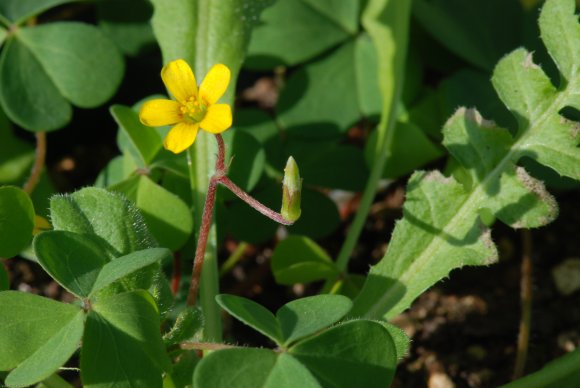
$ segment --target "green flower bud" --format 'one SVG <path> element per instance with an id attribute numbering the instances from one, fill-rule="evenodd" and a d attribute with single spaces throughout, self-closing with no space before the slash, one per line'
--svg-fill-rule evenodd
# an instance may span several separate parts
<path id="1" fill-rule="evenodd" d="M 301 213 L 300 203 L 301 201 L 301 192 L 302 180 L 300 176 L 298 167 L 294 159 L 290 156 L 284 169 L 283 190 L 283 196 L 281 214 L 285 219 L 291 222 L 295 222 L 300 217 Z"/>

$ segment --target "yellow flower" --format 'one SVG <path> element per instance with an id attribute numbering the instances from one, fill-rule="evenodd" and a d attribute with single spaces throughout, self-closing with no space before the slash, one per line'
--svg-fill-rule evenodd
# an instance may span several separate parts
<path id="1" fill-rule="evenodd" d="M 141 122 L 148 126 L 160 126 L 176 124 L 170 131 L 164 141 L 164 147 L 175 153 L 180 153 L 192 145 L 196 138 L 199 128 L 211 133 L 218 134 L 229 128 L 232 124 L 232 116 L 231 107 L 227 104 L 216 104 L 226 91 L 230 80 L 230 69 L 222 64 L 216 64 L 211 68 L 198 89 L 195 77 L 189 65 L 182 58 L 166 64 L 161 71 L 162 80 L 176 101 L 163 99 L 150 100 L 143 104 L 139 114 Z"/>

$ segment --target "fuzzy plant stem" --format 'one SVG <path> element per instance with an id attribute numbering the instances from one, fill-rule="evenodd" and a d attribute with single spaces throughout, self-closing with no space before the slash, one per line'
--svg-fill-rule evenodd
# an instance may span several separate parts
<path id="1" fill-rule="evenodd" d="M 269 218 L 281 224 L 288 225 L 293 224 L 293 221 L 287 220 L 279 213 L 269 208 L 252 197 L 234 183 L 226 176 L 227 172 L 227 168 L 225 164 L 225 147 L 223 139 L 221 135 L 217 134 L 216 138 L 218 146 L 218 152 L 215 167 L 215 171 L 210 180 L 204 207 L 196 250 L 190 287 L 187 300 L 187 305 L 191 306 L 195 305 L 200 286 L 200 281 L 205 255 L 208 238 L 210 231 L 218 184 L 222 184 L 253 208 Z"/>
<path id="2" fill-rule="evenodd" d="M 528 351 L 531 323 L 532 295 L 532 274 L 533 270 L 532 257 L 532 241 L 530 229 L 522 229 L 522 248 L 521 281 L 521 317 L 519 329 L 516 358 L 515 366 L 513 376 L 514 380 L 520 378 L 524 372 Z"/>
<path id="3" fill-rule="evenodd" d="M 198 238 L 193 266 L 192 277 L 187 299 L 187 306 L 195 306 L 197 298 L 199 292 L 201 273 L 203 266 L 208 238 L 210 230 L 215 201 L 218 179 L 226 173 L 224 161 L 225 157 L 225 146 L 222 138 L 219 134 L 215 136 L 218 144 L 218 152 L 216 161 L 214 174 L 210 179 L 209 185 L 206 196 Z"/>

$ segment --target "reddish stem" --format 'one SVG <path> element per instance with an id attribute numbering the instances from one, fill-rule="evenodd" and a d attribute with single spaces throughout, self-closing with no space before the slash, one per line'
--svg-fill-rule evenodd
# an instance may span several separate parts
<path id="1" fill-rule="evenodd" d="M 286 220 L 280 213 L 274 211 L 252 197 L 240 188 L 225 175 L 219 179 L 219 183 L 223 184 L 225 186 L 233 192 L 237 196 L 252 207 L 267 217 L 281 224 L 286 225 L 292 225 L 294 222 Z"/>
<path id="2" fill-rule="evenodd" d="M 226 174 L 226 169 L 224 164 L 225 154 L 225 148 L 222 136 L 217 133 L 216 138 L 218 145 L 218 153 L 215 168 L 215 172 L 210 181 L 206 197 L 198 239 L 193 266 L 192 277 L 187 299 L 187 306 L 195 306 L 199 290 L 201 274 L 210 229 L 215 201 L 218 179 Z"/>
<path id="3" fill-rule="evenodd" d="M 179 287 L 181 280 L 181 254 L 180 252 L 176 252 L 174 253 L 173 262 L 173 272 L 171 282 L 171 288 L 173 295 L 176 295 L 179 289 Z"/>
<path id="4" fill-rule="evenodd" d="M 283 218 L 281 214 L 270 209 L 249 195 L 236 185 L 226 176 L 227 168 L 225 165 L 225 147 L 222 136 L 216 133 L 216 138 L 218 145 L 218 153 L 215 168 L 215 172 L 210 180 L 205 202 L 195 255 L 191 282 L 188 294 L 187 301 L 187 306 L 194 306 L 196 302 L 199 290 L 201 275 L 212 218 L 215 202 L 217 186 L 220 183 L 228 188 L 241 199 L 258 211 L 276 222 L 286 225 L 290 225 L 293 223 Z"/>

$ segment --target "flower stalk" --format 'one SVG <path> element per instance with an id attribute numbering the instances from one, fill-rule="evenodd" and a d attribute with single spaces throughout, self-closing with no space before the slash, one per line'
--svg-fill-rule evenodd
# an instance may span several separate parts
<path id="1" fill-rule="evenodd" d="M 296 163 L 292 157 L 289 158 L 285 171 L 285 175 L 283 184 L 284 190 L 282 209 L 282 213 L 276 212 L 252 197 L 227 177 L 227 167 L 225 163 L 225 145 L 221 134 L 215 134 L 218 150 L 214 173 L 210 180 L 204 207 L 193 267 L 191 282 L 186 305 L 191 306 L 195 305 L 199 291 L 201 274 L 214 207 L 218 183 L 222 184 L 250 206 L 274 221 L 284 225 L 291 225 L 300 217 L 300 200 L 301 180 Z"/>

